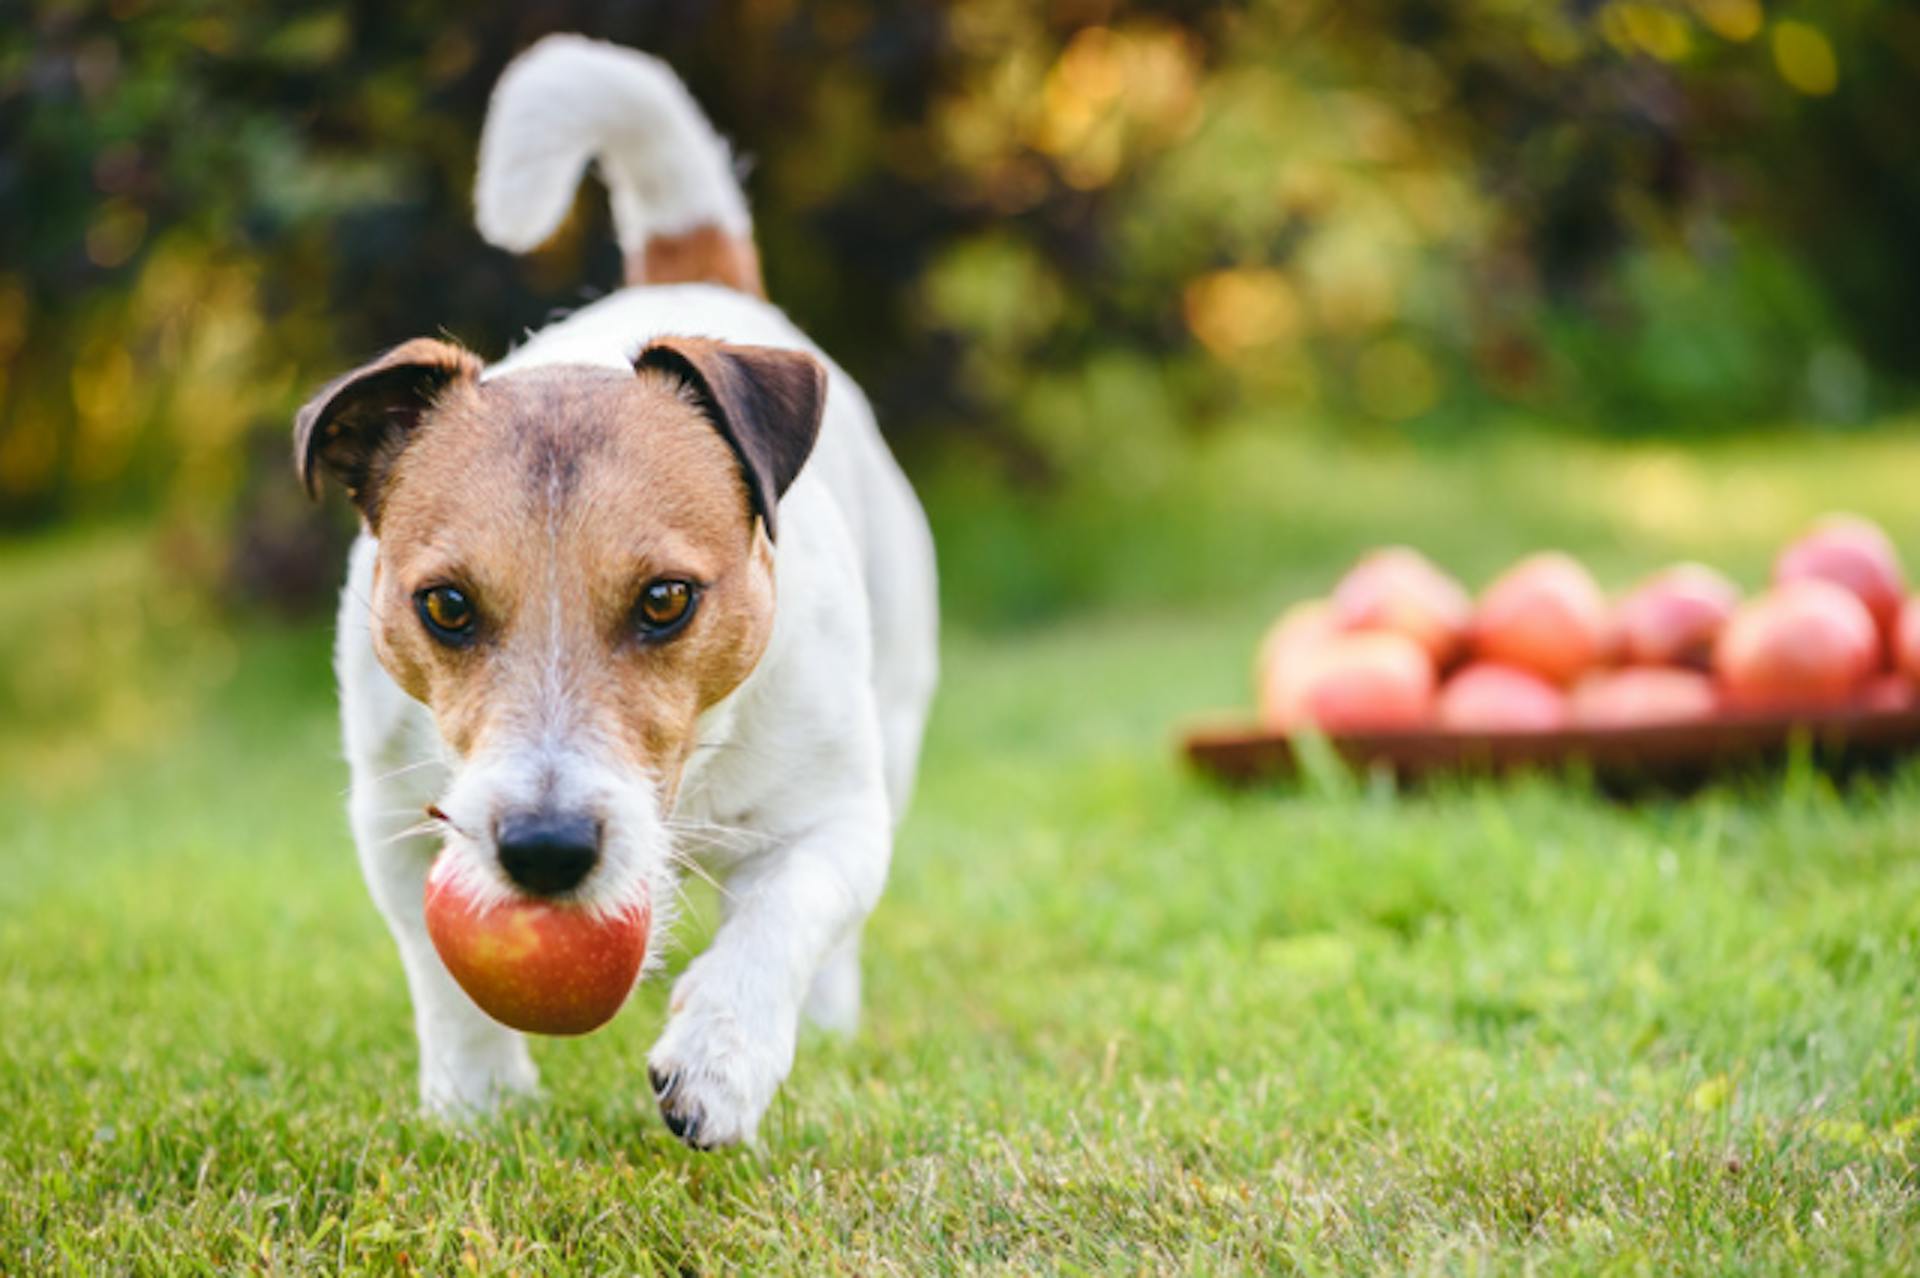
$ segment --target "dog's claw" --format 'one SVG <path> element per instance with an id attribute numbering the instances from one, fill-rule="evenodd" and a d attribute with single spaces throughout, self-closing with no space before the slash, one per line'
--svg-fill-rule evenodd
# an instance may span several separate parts
<path id="1" fill-rule="evenodd" d="M 690 1147 L 704 1152 L 711 1149 L 712 1145 L 701 1140 L 701 1120 L 697 1111 L 672 1105 L 671 1101 L 684 1076 L 681 1071 L 666 1071 L 649 1064 L 648 1076 L 664 1122 L 670 1132 Z"/>
<path id="2" fill-rule="evenodd" d="M 672 1134 L 694 1148 L 701 1148 L 698 1142 L 699 1123 L 696 1116 L 662 1105 L 661 1112 L 664 1122 Z"/>

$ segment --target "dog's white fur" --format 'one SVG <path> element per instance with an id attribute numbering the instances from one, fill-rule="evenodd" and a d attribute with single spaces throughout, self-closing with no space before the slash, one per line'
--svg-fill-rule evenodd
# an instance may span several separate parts
<path id="1" fill-rule="evenodd" d="M 675 74 L 658 60 L 635 51 L 570 35 L 548 36 L 516 59 L 497 82 L 481 141 L 475 193 L 477 228 L 492 244 L 521 253 L 536 247 L 559 227 L 589 160 L 595 160 L 608 190 L 619 244 L 627 251 L 640 250 L 651 235 L 678 234 L 706 224 L 743 237 L 752 229 L 746 202 L 734 175 L 730 153 Z"/>
<path id="2" fill-rule="evenodd" d="M 456 831 L 485 830 L 485 813 L 541 771 L 609 811 L 607 846 L 588 888 L 621 897 L 637 879 L 652 895 L 656 954 L 683 861 L 723 878 L 723 919 L 711 947 L 692 961 L 674 988 L 665 1029 L 648 1055 L 664 1112 L 703 1147 L 749 1140 L 792 1062 L 799 1016 L 847 1032 L 859 1017 L 859 930 L 883 889 L 895 826 L 908 801 L 936 670 L 937 624 L 932 541 L 921 509 L 883 442 L 861 390 L 770 304 L 721 286 L 630 287 L 543 330 L 485 373 L 489 379 L 548 364 L 630 368 L 637 350 L 657 335 L 695 336 L 804 350 L 827 362 L 830 384 L 817 448 L 778 506 L 775 619 L 769 648 L 744 683 L 704 715 L 672 814 L 657 813 L 647 778 L 620 775 L 565 740 L 546 740 L 515 756 L 460 761 L 441 740 L 429 712 L 399 689 L 376 658 L 369 627 L 376 545 L 365 535 L 355 546 L 341 603 L 336 662 L 352 780 L 351 821 L 367 883 L 399 946 L 415 1009 L 422 1101 L 437 1113 L 474 1112 L 537 1084 L 523 1039 L 482 1014 L 448 976 L 425 932 L 423 880 L 440 842 L 417 825 L 424 804 L 437 802 Z M 481 231 L 503 247 L 528 248 L 554 226 L 590 154 L 610 187 L 623 241 L 709 223 L 744 232 L 746 209 L 723 146 L 669 70 L 649 57 L 572 36 L 539 43 L 502 76 L 485 129 L 476 194 Z M 501 884 L 489 837 L 450 834 L 446 846 L 477 882 Z"/>

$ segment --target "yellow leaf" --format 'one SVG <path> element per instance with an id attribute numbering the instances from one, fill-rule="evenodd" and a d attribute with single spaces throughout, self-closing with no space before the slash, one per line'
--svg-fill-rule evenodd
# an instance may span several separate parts
<path id="1" fill-rule="evenodd" d="M 1777 70 L 1790 87 L 1807 96 L 1824 96 L 1832 93 L 1837 85 L 1837 61 L 1831 45 L 1819 28 L 1798 21 L 1784 20 L 1775 25 L 1772 38 L 1772 49 Z"/>

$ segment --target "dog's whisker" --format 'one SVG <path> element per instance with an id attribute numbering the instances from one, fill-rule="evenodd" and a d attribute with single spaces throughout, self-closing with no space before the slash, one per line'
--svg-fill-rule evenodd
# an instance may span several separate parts
<path id="1" fill-rule="evenodd" d="M 430 826 L 446 829 L 472 842 L 473 836 L 447 816 L 443 810 L 434 804 L 428 804 L 424 810 Z"/>
<path id="2" fill-rule="evenodd" d="M 754 827 L 725 823 L 694 817 L 674 815 L 664 818 L 665 824 L 678 827 L 750 832 L 759 833 Z"/>
<path id="3" fill-rule="evenodd" d="M 686 880 L 680 878 L 674 882 L 672 898 L 675 903 L 673 913 L 676 918 L 689 918 L 700 927 L 708 928 L 712 921 L 707 910 L 690 894 Z M 716 889 L 725 900 L 725 890 L 716 886 Z"/>
<path id="4" fill-rule="evenodd" d="M 738 859 L 752 854 L 754 848 L 738 844 L 728 844 L 717 839 L 683 838 L 668 846 L 667 855 L 672 862 L 704 875 L 706 871 L 700 862 L 704 856 L 716 854 L 729 859 Z"/>
<path id="5" fill-rule="evenodd" d="M 363 593 L 349 580 L 344 587 L 345 591 L 366 610 L 369 628 L 371 627 L 371 619 L 373 611 L 373 605 L 371 599 Z"/>
<path id="6" fill-rule="evenodd" d="M 703 853 L 719 852 L 740 854 L 757 850 L 762 844 L 737 836 L 731 836 L 715 833 L 687 832 L 676 832 L 675 843 L 693 851 Z"/>
<path id="7" fill-rule="evenodd" d="M 776 752 L 756 749 L 744 743 L 729 741 L 696 741 L 693 748 L 695 752 L 704 750 L 716 752 L 731 751 L 760 758 L 774 758 Z"/>
<path id="8" fill-rule="evenodd" d="M 386 781 L 429 767 L 445 767 L 445 762 L 437 758 L 413 761 L 368 779 L 372 782 Z"/>
<path id="9" fill-rule="evenodd" d="M 377 845 L 383 847 L 411 838 L 425 836 L 436 832 L 437 828 L 433 822 L 421 822 L 414 825 L 400 829 L 381 840 Z"/>
<path id="10" fill-rule="evenodd" d="M 425 759 L 408 763 L 387 771 L 354 782 L 341 792 L 343 797 L 351 793 L 354 785 L 378 785 L 426 768 L 447 766 L 441 759 Z"/>
<path id="11" fill-rule="evenodd" d="M 730 890 L 707 869 L 678 849 L 668 846 L 667 857 L 669 863 L 709 884 L 723 899 L 731 902 L 734 898 Z"/>
<path id="12" fill-rule="evenodd" d="M 734 839 L 736 846 L 751 844 L 763 846 L 776 841 L 777 836 L 747 827 L 737 826 L 679 818 L 669 818 L 663 822 L 664 827 L 674 833 L 718 840 Z"/>
<path id="13" fill-rule="evenodd" d="M 672 850 L 666 855 L 669 862 L 692 874 L 714 883 L 713 871 L 699 857 L 680 850 Z"/>
<path id="14" fill-rule="evenodd" d="M 688 893 L 683 885 L 676 885 L 673 895 L 678 907 L 677 912 L 683 916 L 691 918 L 693 922 L 703 929 L 708 927 L 709 921 L 700 907 Z"/>

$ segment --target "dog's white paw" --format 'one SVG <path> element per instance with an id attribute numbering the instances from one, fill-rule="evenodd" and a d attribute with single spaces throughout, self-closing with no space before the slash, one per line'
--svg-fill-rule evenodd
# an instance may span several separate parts
<path id="1" fill-rule="evenodd" d="M 675 997 L 676 1011 L 648 1056 L 648 1075 L 663 1118 L 669 1129 L 689 1146 L 703 1150 L 754 1142 L 759 1121 L 791 1067 L 794 1051 L 794 1017 L 757 1016 L 744 1020 L 731 1006 L 716 1006 L 690 989 L 685 999 Z"/>
<path id="2" fill-rule="evenodd" d="M 538 1074 L 523 1044 L 515 1043 L 517 1050 L 501 1053 L 489 1061 L 433 1061 L 423 1065 L 420 1082 L 421 1108 L 430 1116 L 450 1122 L 469 1122 L 495 1112 L 502 1104 L 517 1098 L 539 1095 Z"/>

